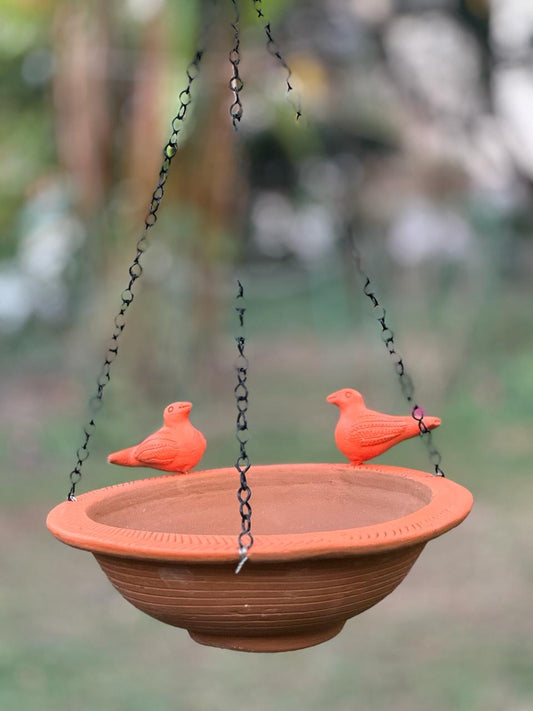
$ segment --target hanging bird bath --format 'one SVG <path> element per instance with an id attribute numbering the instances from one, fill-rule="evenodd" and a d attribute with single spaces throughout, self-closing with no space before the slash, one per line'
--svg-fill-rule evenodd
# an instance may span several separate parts
<path id="1" fill-rule="evenodd" d="M 359 392 L 347 387 L 330 395 L 328 401 L 341 409 L 334 439 L 351 464 L 284 464 L 252 466 L 248 454 L 248 360 L 245 354 L 243 288 L 240 281 L 236 309 L 241 330 L 237 339 L 236 386 L 233 391 L 237 408 L 236 433 L 240 451 L 234 467 L 184 474 L 198 464 L 207 442 L 188 420 L 191 403 L 178 401 L 165 408 L 162 427 L 137 444 L 110 454 L 109 462 L 130 466 L 149 466 L 178 474 L 134 481 L 75 496 L 105 390 L 108 384 L 137 281 L 144 271 L 141 262 L 157 217 L 171 163 L 178 150 L 178 138 L 191 101 L 191 87 L 199 72 L 203 50 L 198 50 L 186 71 L 187 85 L 179 94 L 179 106 L 163 156 L 159 177 L 136 249 L 111 336 L 69 480 L 68 500 L 51 510 L 46 525 L 63 543 L 92 552 L 114 586 L 130 603 L 159 620 L 188 630 L 192 638 L 203 644 L 244 651 L 271 652 L 306 648 L 336 636 L 347 620 L 382 600 L 404 579 L 427 542 L 461 523 L 472 507 L 472 496 L 465 488 L 443 477 L 440 454 L 432 442 L 431 431 L 440 424 L 439 418 L 427 417 L 416 402 L 413 383 L 396 348 L 393 333 L 353 244 L 354 263 L 364 282 L 363 292 L 372 302 L 385 344 L 411 411 L 409 417 L 391 416 L 367 409 Z M 428 449 L 435 475 L 399 468 L 362 464 L 405 438 L 421 435 Z M 243 115 L 238 0 L 232 0 L 234 44 L 228 56 L 233 71 L 229 84 L 233 97 L 229 115 L 236 130 Z M 292 95 L 291 71 L 280 52 L 267 21 L 264 27 L 268 50 L 286 71 L 287 93 Z M 297 120 L 302 116 L 298 101 L 293 103 Z M 258 18 L 264 18 L 263 9 L 254 2 Z M 253 486 L 253 528 L 251 495 Z"/>
<path id="2" fill-rule="evenodd" d="M 294 650 L 314 645 L 336 636 L 347 620 L 382 600 L 404 579 L 427 542 L 461 523 L 472 507 L 472 496 L 466 489 L 450 480 L 421 472 L 396 467 L 315 463 L 253 466 L 248 475 L 254 492 L 254 544 L 248 563 L 239 575 L 234 575 L 238 554 L 234 542 L 240 526 L 235 510 L 235 468 L 218 469 L 181 476 L 166 476 L 130 482 L 81 494 L 75 502 L 67 501 L 52 509 L 46 522 L 51 532 L 64 543 L 92 552 L 114 586 L 129 602 L 154 618 L 189 631 L 191 637 L 202 644 L 244 651 L 269 652 Z"/>

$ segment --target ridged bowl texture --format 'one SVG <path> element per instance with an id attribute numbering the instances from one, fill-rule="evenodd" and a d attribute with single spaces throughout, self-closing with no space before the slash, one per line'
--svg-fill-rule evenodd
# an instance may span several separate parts
<path id="1" fill-rule="evenodd" d="M 239 472 L 231 468 L 133 481 L 80 495 L 76 502 L 64 502 L 50 512 L 46 523 L 53 534 L 67 544 L 92 552 L 113 585 L 129 602 L 158 620 L 187 629 L 196 642 L 243 651 L 285 651 L 315 645 L 337 635 L 347 620 L 382 600 L 404 579 L 427 542 L 459 524 L 472 508 L 472 496 L 466 489 L 446 479 L 421 472 L 386 466 L 329 464 L 255 465 L 248 474 L 252 497 L 254 543 L 248 561 L 237 576 L 239 518 L 237 495 Z"/>

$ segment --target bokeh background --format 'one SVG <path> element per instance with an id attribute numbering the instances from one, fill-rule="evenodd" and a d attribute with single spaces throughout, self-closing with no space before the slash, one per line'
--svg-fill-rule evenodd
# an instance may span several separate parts
<path id="1" fill-rule="evenodd" d="M 302 99 L 303 117 L 296 123 L 282 68 L 267 51 L 253 2 L 241 1 L 244 118 L 236 134 L 228 117 L 232 3 L 194 0 L 120 0 L 71 3 L 65 0 L 2 0 L 0 24 L 0 332 L 2 341 L 0 399 L 0 708 L 21 710 L 272 709 L 523 711 L 533 709 L 531 442 L 533 387 L 531 281 L 533 274 L 533 3 L 522 0 L 263 0 L 263 9 L 293 74 L 293 100 Z M 60 546 L 44 527 L 47 510 L 65 497 L 81 430 L 143 222 L 197 33 L 208 17 L 207 52 L 150 245 L 79 491 L 126 480 L 132 473 L 105 464 L 106 453 L 137 441 L 158 426 L 163 406 L 180 398 L 194 401 L 193 420 L 209 437 L 205 466 L 228 466 L 234 461 L 234 295 L 237 276 L 247 288 L 251 455 L 253 462 L 341 460 L 331 437 L 337 413 L 325 403 L 326 394 L 345 385 L 359 388 L 373 408 L 398 413 L 407 411 L 370 305 L 362 294 L 347 249 L 347 229 L 355 235 L 425 410 L 444 419 L 436 438 L 447 475 L 473 490 L 476 508 L 464 525 L 430 545 L 401 587 L 380 605 L 348 623 L 341 636 L 317 648 L 281 655 L 244 655 L 197 646 L 182 632 L 145 617 L 116 594 L 89 555 Z M 424 448 L 415 439 L 382 456 L 381 461 L 428 469 Z"/>

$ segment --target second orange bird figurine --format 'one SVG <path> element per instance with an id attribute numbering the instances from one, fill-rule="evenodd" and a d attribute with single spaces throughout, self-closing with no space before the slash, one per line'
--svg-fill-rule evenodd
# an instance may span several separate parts
<path id="1" fill-rule="evenodd" d="M 149 467 L 173 473 L 186 473 L 198 464 L 206 449 L 206 440 L 202 433 L 191 425 L 189 414 L 193 405 L 189 402 L 175 402 L 166 407 L 163 414 L 164 426 L 133 447 L 112 453 L 107 457 L 110 463 L 126 466 Z"/>
<path id="2" fill-rule="evenodd" d="M 349 460 L 352 464 L 357 465 L 378 456 L 399 442 L 420 434 L 418 422 L 411 416 L 394 416 L 367 409 L 362 396 L 358 391 L 349 388 L 345 388 L 329 395 L 326 402 L 339 406 L 340 416 L 335 431 L 335 441 L 338 448 Z M 431 430 L 439 426 L 441 422 L 440 418 L 424 416 L 423 420 L 427 428 Z"/>

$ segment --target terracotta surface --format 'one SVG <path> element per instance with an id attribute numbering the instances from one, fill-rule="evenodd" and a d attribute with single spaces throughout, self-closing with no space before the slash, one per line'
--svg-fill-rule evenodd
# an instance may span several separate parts
<path id="1" fill-rule="evenodd" d="M 98 554 L 96 558 L 112 583 L 128 601 L 146 613 L 166 623 L 187 629 L 192 637 L 200 643 L 242 651 L 268 652 L 293 650 L 314 645 L 334 637 L 342 628 L 346 620 L 372 606 L 389 594 L 403 579 L 424 547 L 424 543 L 370 556 L 316 560 L 303 560 L 280 563 L 247 563 L 238 575 L 234 575 L 235 564 L 185 564 L 124 559 Z"/>
<path id="2" fill-rule="evenodd" d="M 126 599 L 148 614 L 167 623 L 188 629 L 192 637 L 200 643 L 246 651 L 286 651 L 316 644 L 337 635 L 346 620 L 380 601 L 401 582 L 428 541 L 461 523 L 473 505 L 470 492 L 447 479 L 397 467 L 328 464 L 253 466 L 248 475 L 252 490 L 254 546 L 240 575 L 233 574 L 238 558 L 237 535 L 241 526 L 235 494 L 240 481 L 234 468 L 197 472 L 194 477 L 161 477 L 132 482 L 82 494 L 76 502 L 65 502 L 51 510 L 46 523 L 53 534 L 65 543 L 92 551 L 111 581 Z"/>
<path id="3" fill-rule="evenodd" d="M 340 414 L 335 431 L 335 441 L 339 450 L 349 459 L 352 464 L 361 464 L 378 456 L 396 444 L 406 439 L 419 435 L 420 431 L 418 421 L 411 416 L 393 416 L 368 409 L 365 404 L 363 398 L 359 392 L 350 388 L 345 388 L 329 395 L 326 402 L 339 406 Z M 436 417 L 423 416 L 423 421 L 429 430 L 433 430 L 441 424 L 441 420 Z"/>
<path id="4" fill-rule="evenodd" d="M 186 473 L 200 462 L 206 448 L 206 440 L 202 433 L 191 425 L 188 417 L 193 405 L 189 402 L 176 402 L 167 406 L 163 413 L 164 424 L 162 428 L 150 435 L 138 445 L 112 453 L 107 457 L 110 463 L 126 466 L 153 468 L 169 472 L 180 473 Z"/>

